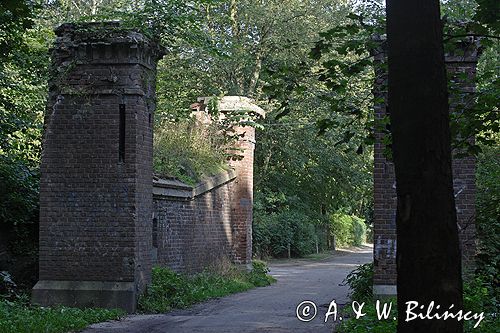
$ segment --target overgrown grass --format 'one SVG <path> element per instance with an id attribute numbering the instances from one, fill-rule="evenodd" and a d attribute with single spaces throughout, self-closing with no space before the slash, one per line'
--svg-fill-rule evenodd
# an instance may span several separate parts
<path id="1" fill-rule="evenodd" d="M 89 309 L 80 309 L 64 307 L 46 307 L 31 306 L 20 300 L 11 301 L 5 300 L 0 300 L 0 332 L 5 333 L 48 333 L 71 332 L 80 330 L 93 323 L 122 318 L 125 313 L 121 310 Z"/>
<path id="2" fill-rule="evenodd" d="M 173 177 L 189 184 L 193 185 L 199 181 L 205 176 L 210 176 L 227 169 L 227 156 L 225 155 L 226 145 L 223 136 L 218 132 L 215 126 L 201 124 L 192 119 L 178 122 L 166 122 L 155 127 L 154 144 L 154 171 L 161 176 L 166 177 Z"/>
<path id="3" fill-rule="evenodd" d="M 159 313 L 166 312 L 176 308 L 184 308 L 196 303 L 204 301 L 211 298 L 221 297 L 234 293 L 245 291 L 252 288 L 270 285 L 276 280 L 268 275 L 268 270 L 264 262 L 254 260 L 252 272 L 244 272 L 234 267 L 222 273 L 205 272 L 190 276 L 176 273 L 167 268 L 157 267 L 153 268 L 153 280 L 145 295 L 140 298 L 139 303 L 139 308 L 141 312 Z"/>
<path id="4" fill-rule="evenodd" d="M 178 274 L 166 268 L 157 267 L 153 268 L 153 280 L 146 294 L 139 299 L 140 311 L 156 313 L 165 312 L 175 308 L 184 308 L 196 303 L 212 298 L 220 297 L 257 287 L 266 286 L 277 280 L 268 275 L 268 268 L 264 262 L 256 260 L 253 264 L 253 268 L 251 272 L 242 271 L 233 266 L 227 267 L 223 273 L 204 272 L 193 276 Z M 28 297 L 15 296 L 12 300 L 0 298 L 0 333 L 59 333 L 79 331 L 94 323 L 119 319 L 126 314 L 121 310 L 109 310 L 96 308 L 80 309 L 59 306 L 55 307 L 42 307 L 29 305 Z"/>

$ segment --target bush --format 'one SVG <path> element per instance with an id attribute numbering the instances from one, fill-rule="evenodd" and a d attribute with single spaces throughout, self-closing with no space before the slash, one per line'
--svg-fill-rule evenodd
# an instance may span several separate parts
<path id="1" fill-rule="evenodd" d="M 0 220 L 3 228 L 21 224 L 37 222 L 38 206 L 39 177 L 38 170 L 31 170 L 21 162 L 13 160 L 0 155 Z"/>
<path id="2" fill-rule="evenodd" d="M 336 246 L 341 247 L 345 247 L 354 245 L 358 246 L 363 244 L 366 240 L 366 226 L 363 219 L 345 214 L 341 213 L 332 214 L 330 219 L 332 236 L 334 236 L 335 240 Z"/>
<path id="3" fill-rule="evenodd" d="M 359 218 L 355 216 L 351 216 L 352 222 L 351 230 L 353 238 L 352 241 L 352 245 L 359 246 L 365 243 L 366 241 L 366 225 L 363 219 Z"/>
<path id="4" fill-rule="evenodd" d="M 359 302 L 364 301 L 370 301 L 373 297 L 373 263 L 367 263 L 360 266 L 348 274 L 343 283 L 348 285 L 350 290 L 350 295 L 351 299 Z"/>
<path id="5" fill-rule="evenodd" d="M 153 267 L 152 282 L 144 295 L 139 298 L 139 307 L 140 311 L 152 313 L 161 313 L 169 311 L 175 308 L 184 308 L 196 303 L 212 298 L 225 296 L 233 293 L 240 292 L 256 287 L 267 286 L 276 280 L 267 274 L 268 270 L 264 262 L 256 261 L 251 272 L 244 272 L 233 266 L 233 267 L 222 274 L 207 271 L 192 276 L 176 273 L 167 268 L 161 267 Z"/>
<path id="6" fill-rule="evenodd" d="M 331 217 L 331 228 L 332 236 L 334 237 L 336 246 L 342 247 L 350 245 L 352 241 L 351 228 L 351 222 L 350 216 L 343 214 L 333 214 Z"/>
<path id="7" fill-rule="evenodd" d="M 343 332 L 360 333 L 370 332 L 377 333 L 395 333 L 397 324 L 392 318 L 397 316 L 397 304 L 395 299 L 383 300 L 387 303 L 392 302 L 393 306 L 388 320 L 378 320 L 376 314 L 375 305 L 372 300 L 373 294 L 372 286 L 373 282 L 373 263 L 360 266 L 349 274 L 344 281 L 349 285 L 351 292 L 351 299 L 360 302 L 366 302 L 364 309 L 367 315 L 359 319 L 352 319 L 341 323 L 339 331 Z M 490 333 L 499 332 L 500 328 L 500 320 L 498 317 L 498 307 L 497 298 L 495 293 L 484 280 L 482 276 L 477 276 L 464 284 L 464 309 L 468 311 L 485 313 L 485 318 L 475 330 L 473 327 L 476 321 L 466 321 L 464 324 L 464 332 Z M 344 316 L 352 317 L 352 310 L 348 308 Z"/>
<path id="8" fill-rule="evenodd" d="M 469 332 L 486 333 L 495 333 L 500 331 L 500 319 L 498 316 L 498 294 L 490 286 L 490 284 L 485 282 L 485 278 L 477 274 L 474 278 L 464 283 L 464 306 L 465 310 L 469 310 L 475 312 L 485 312 L 485 319 L 481 322 L 480 326 L 475 329 L 473 328 L 474 324 L 473 321 L 465 322 L 464 327 L 464 332 L 469 333 Z"/>
<path id="9" fill-rule="evenodd" d="M 259 217 L 256 211 L 254 217 L 254 222 L 252 226 L 252 238 L 253 256 L 260 258 L 266 258 L 271 256 L 271 242 L 272 236 L 271 231 L 269 227 L 269 222 L 267 217 Z"/>
<path id="10" fill-rule="evenodd" d="M 285 210 L 278 213 L 263 214 L 257 213 L 254 218 L 253 233 L 254 253 L 261 257 L 271 256 L 276 257 L 287 257 L 289 246 L 291 256 L 301 257 L 316 252 L 316 243 L 319 239 L 316 230 L 317 221 L 300 211 L 296 210 Z"/>
<path id="11" fill-rule="evenodd" d="M 256 287 L 262 287 L 267 286 L 276 281 L 272 276 L 268 275 L 269 269 L 264 261 L 254 259 L 252 262 L 252 270 L 249 277 L 249 281 Z"/>
<path id="12" fill-rule="evenodd" d="M 493 295 L 500 295 L 500 182 L 497 180 L 500 179 L 500 145 L 492 147 L 483 147 L 483 151 L 478 158 L 477 171 L 476 223 L 477 227 L 478 245 L 479 253 L 477 257 L 477 274 L 481 276 Z"/>
<path id="13" fill-rule="evenodd" d="M 464 307 L 467 309 L 484 311 L 487 313 L 497 313 L 498 317 L 498 311 L 499 307 L 498 300 L 498 294 L 496 290 L 491 288 L 490 281 L 486 282 L 484 276 L 477 275 L 471 279 L 464 283 Z"/>
<path id="14" fill-rule="evenodd" d="M 378 321 L 376 310 L 375 302 L 371 301 L 366 301 L 363 311 L 366 315 L 358 319 L 355 317 L 351 307 L 341 311 L 343 312 L 342 318 L 349 318 L 346 320 L 342 321 L 338 329 L 338 332 L 360 333 L 396 333 L 397 321 L 392 319 L 397 316 L 397 302 L 395 298 L 392 298 L 386 299 L 380 302 L 388 304 L 392 302 L 391 311 L 387 320 L 383 319 Z"/>

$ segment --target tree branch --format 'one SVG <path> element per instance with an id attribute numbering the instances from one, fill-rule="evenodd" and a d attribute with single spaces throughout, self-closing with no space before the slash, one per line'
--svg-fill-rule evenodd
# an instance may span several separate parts
<path id="1" fill-rule="evenodd" d="M 500 36 L 489 35 L 477 34 L 463 34 L 459 35 L 444 35 L 448 37 L 442 40 L 445 42 L 448 41 L 452 39 L 470 37 L 486 38 L 499 39 L 500 41 Z"/>

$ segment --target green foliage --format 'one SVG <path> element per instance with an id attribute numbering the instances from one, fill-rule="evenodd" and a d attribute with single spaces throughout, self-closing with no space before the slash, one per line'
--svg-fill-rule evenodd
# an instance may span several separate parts
<path id="1" fill-rule="evenodd" d="M 346 277 L 345 282 L 349 285 L 351 292 L 351 299 L 360 302 L 366 302 L 362 312 L 366 312 L 366 316 L 357 319 L 353 318 L 353 313 L 351 307 L 344 311 L 344 318 L 348 316 L 349 320 L 342 322 L 339 328 L 339 332 L 362 333 L 368 332 L 381 333 L 396 333 L 397 321 L 392 319 L 397 316 L 397 304 L 396 299 L 385 299 L 380 302 L 385 303 L 392 303 L 391 312 L 387 320 L 378 320 L 372 292 L 373 276 L 373 264 L 366 264 L 360 266 Z M 497 292 L 489 288 L 489 284 L 484 282 L 484 278 L 479 275 L 464 284 L 464 310 L 476 313 L 484 312 L 485 318 L 477 328 L 473 328 L 475 321 L 466 321 L 464 324 L 464 333 L 470 333 L 474 332 L 483 333 L 495 333 L 499 331 L 500 327 L 500 320 L 498 316 Z"/>
<path id="2" fill-rule="evenodd" d="M 144 312 L 161 313 L 169 311 L 175 308 L 184 308 L 196 303 L 212 298 L 221 297 L 234 293 L 241 292 L 256 287 L 266 286 L 276 281 L 273 278 L 267 275 L 268 270 L 264 262 L 257 262 L 253 264 L 253 271 L 249 272 L 243 272 L 236 267 L 232 267 L 222 273 L 209 272 L 207 271 L 191 276 L 176 273 L 167 268 L 159 267 L 154 267 L 153 270 L 152 282 L 145 294 L 139 300 L 139 309 Z"/>
<path id="3" fill-rule="evenodd" d="M 318 236 L 316 232 L 316 221 L 302 211 L 298 210 L 286 210 L 276 213 L 266 214 L 258 213 L 254 216 L 253 233 L 253 240 L 254 250 L 257 256 L 264 257 L 274 256 L 275 257 L 287 257 L 290 250 L 290 256 L 303 256 L 312 253 L 316 251 L 316 243 L 318 240 Z"/>
<path id="4" fill-rule="evenodd" d="M 490 281 L 486 282 L 485 278 L 489 278 L 486 276 L 476 275 L 475 277 L 469 280 L 464 283 L 464 308 L 469 309 L 474 309 L 487 312 L 485 313 L 495 313 L 498 309 L 498 290 L 492 289 Z"/>
<path id="5" fill-rule="evenodd" d="M 25 165 L 21 162 L 15 162 L 0 155 L 0 187 L 3 191 L 0 191 L 0 221 L 8 225 L 15 225 L 25 223 L 32 223 L 36 220 L 38 205 L 38 174 L 36 170 L 34 171 L 27 169 Z"/>
<path id="6" fill-rule="evenodd" d="M 373 299 L 373 263 L 368 263 L 359 266 L 354 270 L 350 272 L 344 280 L 343 283 L 349 286 L 350 292 L 350 298 L 359 302 L 369 301 Z"/>
<path id="7" fill-rule="evenodd" d="M 320 134 L 332 128 L 342 129 L 343 135 L 342 143 L 358 138 L 364 137 L 364 144 L 372 144 L 374 140 L 374 130 L 382 131 L 385 135 L 386 145 L 391 141 L 390 134 L 385 126 L 389 124 L 386 119 L 370 119 L 369 114 L 374 105 L 383 102 L 370 95 L 374 80 L 381 81 L 387 70 L 387 62 L 375 62 L 372 57 L 381 53 L 385 47 L 385 20 L 383 4 L 376 1 L 363 1 L 357 3 L 347 16 L 345 21 L 320 33 L 320 38 L 311 50 L 310 57 L 318 62 L 318 70 L 308 72 L 331 89 L 331 94 L 317 96 L 330 103 L 331 115 L 318 120 Z M 493 145 L 492 134 L 500 130 L 500 121 L 498 117 L 498 69 L 494 64 L 498 64 L 498 37 L 491 34 L 490 29 L 494 29 L 491 19 L 499 14 L 491 14 L 498 6 L 498 2 L 478 1 L 479 7 L 474 1 L 464 0 L 443 1 L 442 7 L 445 37 L 443 41 L 446 54 L 460 56 L 479 45 L 477 37 L 482 37 L 480 44 L 485 50 L 479 61 L 477 81 L 478 93 L 472 95 L 462 87 L 470 82 L 471 78 L 467 78 L 465 73 L 449 79 L 450 96 L 453 97 L 454 111 L 451 115 L 452 146 L 461 154 L 477 155 L 480 150 L 479 144 Z M 364 131 L 354 132 L 343 123 L 338 121 L 339 115 L 364 127 Z M 285 95 L 293 95 L 293 90 L 302 89 L 301 84 L 287 86 L 292 90 Z"/>
<path id="8" fill-rule="evenodd" d="M 365 243 L 366 241 L 366 225 L 363 219 L 359 218 L 355 216 L 352 216 L 353 221 L 352 225 L 353 243 L 352 245 L 359 246 Z"/>
<path id="9" fill-rule="evenodd" d="M 489 147 L 483 147 L 483 152 L 479 155 L 476 174 L 477 180 L 476 205 L 476 222 L 479 254 L 477 256 L 477 273 L 482 276 L 484 281 L 488 282 L 487 287 L 493 295 L 500 295 L 500 192 L 500 145 Z"/>
<path id="10" fill-rule="evenodd" d="M 358 246 L 363 244 L 366 240 L 366 226 L 363 219 L 353 216 L 348 215 L 341 213 L 336 213 L 331 215 L 331 230 L 332 234 L 335 238 L 336 245 L 340 247 L 344 247 L 353 245 Z"/>
<path id="11" fill-rule="evenodd" d="M 32 27 L 34 23 L 34 19 L 33 21 L 35 5 L 34 1 L 24 0 L 5 0 L 0 3 L 0 61 L 6 56 L 22 42 L 22 36 L 24 31 Z"/>
<path id="12" fill-rule="evenodd" d="M 339 213 L 331 215 L 331 220 L 332 227 L 331 232 L 335 238 L 335 242 L 337 246 L 341 247 L 348 246 L 352 243 L 353 239 L 352 230 L 353 220 L 352 222 L 351 216 Z"/>
<path id="13" fill-rule="evenodd" d="M 43 27 L 35 26 L 34 28 L 21 33 L 19 37 L 21 43 L 10 49 L 9 54 L 0 63 L 0 156 L 4 156 L 17 161 L 21 161 L 29 167 L 38 166 L 41 142 L 42 119 L 45 103 L 47 82 L 48 48 L 46 38 L 52 38 L 52 33 Z"/>
<path id="14" fill-rule="evenodd" d="M 153 157 L 154 163 L 154 169 L 156 173 L 164 177 L 174 177 L 191 184 L 198 182 L 205 176 L 211 176 L 227 168 L 227 165 L 225 152 L 227 148 L 221 135 L 214 126 L 200 124 L 193 120 L 184 120 L 176 123 L 165 122 L 155 128 Z"/>
<path id="15" fill-rule="evenodd" d="M 42 120 L 46 94 L 47 79 L 48 47 L 46 40 L 54 35 L 47 29 L 36 24 L 33 17 L 36 13 L 32 2 L 24 1 L 17 6 L 9 7 L 9 2 L 6 3 L 7 11 L 2 11 L 0 15 L 23 21 L 14 31 L 9 31 L 13 26 L 0 24 L 0 37 L 5 35 L 7 39 L 15 38 L 17 42 L 9 41 L 9 47 L 1 47 L 2 51 L 0 66 L 0 223 L 5 227 L 10 228 L 14 225 L 36 222 L 38 203 L 38 169 L 41 147 L 41 138 Z M 26 12 L 14 14 L 10 10 Z M 21 18 L 19 15 L 28 15 Z"/>
<path id="16" fill-rule="evenodd" d="M 277 281 L 276 279 L 269 275 L 269 269 L 264 261 L 253 259 L 252 262 L 252 270 L 249 274 L 249 282 L 253 285 L 257 287 L 262 287 L 267 286 Z"/>
<path id="17" fill-rule="evenodd" d="M 342 316 L 349 319 L 342 321 L 338 329 L 339 332 L 360 333 L 364 333 L 368 332 L 373 333 L 396 333 L 397 321 L 392 319 L 397 316 L 397 303 L 395 298 L 389 299 L 384 299 L 381 303 L 392 303 L 390 314 L 387 320 L 383 319 L 379 321 L 377 317 L 376 306 L 373 301 L 366 301 L 363 311 L 366 315 L 358 319 L 354 318 L 354 313 L 350 307 L 344 310 L 345 314 Z"/>
<path id="18" fill-rule="evenodd" d="M 180 0 L 141 0 L 132 2 L 124 0 L 101 0 L 97 1 L 75 0 L 69 1 L 63 0 L 43 3 L 42 8 L 42 13 L 47 24 L 55 26 L 68 22 L 120 21 L 123 27 L 132 28 L 141 32 L 151 38 L 161 41 L 168 47 L 174 47 L 178 39 L 186 39 L 197 31 L 200 18 L 199 5 L 214 2 L 210 0 L 201 0 L 188 2 Z"/>
<path id="19" fill-rule="evenodd" d="M 91 324 L 108 320 L 115 320 L 123 317 L 125 313 L 120 310 L 90 309 L 79 309 L 64 307 L 42 307 L 26 305 L 22 300 L 11 301 L 5 300 L 0 300 L 0 332 L 7 333 L 29 333 L 48 332 L 55 333 L 81 330 Z"/>
<path id="20" fill-rule="evenodd" d="M 291 255 L 298 256 L 331 248 L 327 217 L 331 212 L 343 210 L 350 214 L 362 216 L 371 199 L 371 150 L 363 146 L 364 128 L 360 123 L 353 123 L 352 117 L 337 112 L 339 105 L 330 101 L 341 99 L 345 100 L 362 99 L 368 102 L 365 95 L 370 94 L 368 80 L 371 74 L 365 71 L 358 75 L 354 73 L 349 77 L 336 73 L 338 80 L 350 81 L 346 90 L 337 89 L 334 81 L 318 79 L 328 76 L 319 60 L 309 56 L 312 47 L 311 42 L 322 38 L 320 32 L 345 22 L 346 8 L 343 4 L 319 1 L 277 3 L 273 2 L 272 6 L 281 7 L 284 14 L 276 23 L 274 17 L 267 17 L 271 12 L 264 10 L 256 20 L 259 24 L 267 20 L 274 23 L 260 26 L 265 33 L 267 25 L 275 27 L 263 39 L 264 49 L 271 48 L 272 52 L 266 53 L 259 79 L 260 84 L 255 91 L 261 100 L 268 100 L 264 107 L 269 110 L 263 123 L 264 130 L 257 132 L 255 163 L 255 183 L 254 248 L 257 255 L 286 256 L 289 243 Z M 369 115 L 368 103 L 363 103 L 363 109 L 351 108 L 352 113 Z M 328 123 L 337 125 L 335 130 L 321 131 Z M 254 9 L 244 8 L 250 12 L 260 12 L 262 4 L 258 4 Z M 330 57 L 332 68 L 338 58 Z M 247 45 L 256 52 L 260 48 Z M 305 235 L 301 241 L 295 235 Z M 344 133 L 347 127 L 350 133 Z"/>
<path id="21" fill-rule="evenodd" d="M 474 17 L 477 21 L 483 24 L 488 27 L 494 32 L 498 34 L 500 31 L 500 3 L 495 0 L 476 0 L 478 7 Z"/>
<path id="22" fill-rule="evenodd" d="M 471 321 L 464 323 L 464 333 L 495 333 L 500 331 L 500 319 L 498 316 L 498 288 L 496 291 L 490 287 L 492 285 L 488 282 L 485 282 L 485 277 L 478 275 L 471 280 L 464 283 L 464 308 L 466 311 L 479 312 L 484 312 L 485 318 L 477 328 L 473 328 L 475 322 Z"/>

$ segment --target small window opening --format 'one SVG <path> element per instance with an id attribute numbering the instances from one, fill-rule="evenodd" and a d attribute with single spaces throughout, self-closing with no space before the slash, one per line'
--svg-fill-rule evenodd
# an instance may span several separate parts
<path id="1" fill-rule="evenodd" d="M 120 104 L 119 107 L 119 162 L 124 162 L 125 156 L 125 123 L 126 119 L 125 104 Z"/>

